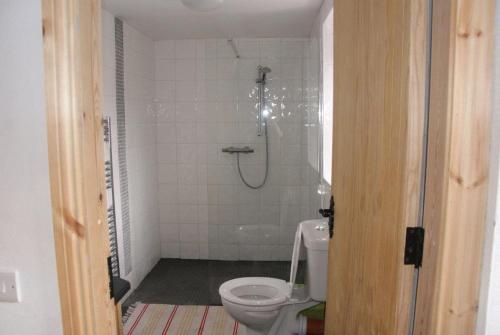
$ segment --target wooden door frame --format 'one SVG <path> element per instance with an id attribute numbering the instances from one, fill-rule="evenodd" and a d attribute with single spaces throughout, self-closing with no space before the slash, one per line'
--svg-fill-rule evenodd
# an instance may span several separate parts
<path id="1" fill-rule="evenodd" d="M 101 0 L 42 0 L 45 87 L 52 211 L 62 322 L 64 334 L 102 335 L 119 334 L 121 321 L 119 311 L 110 295 L 107 259 L 109 252 L 109 242 L 106 215 L 106 194 L 104 178 L 104 165 L 101 105 Z"/>
<path id="2" fill-rule="evenodd" d="M 434 0 L 433 15 L 427 170 L 423 223 L 426 230 L 425 239 L 423 265 L 420 271 L 417 296 L 414 334 L 474 334 L 478 308 L 484 234 L 486 222 L 486 208 L 488 189 L 492 71 L 494 0 Z"/>
<path id="3" fill-rule="evenodd" d="M 423 223 L 426 230 L 423 265 L 419 272 L 414 329 L 414 334 L 474 334 L 478 309 L 489 175 L 491 95 L 494 4 L 494 0 L 432 0 L 431 62 L 427 152 L 425 166 L 426 172 Z M 410 72 L 416 69 L 409 67 Z"/>
<path id="4" fill-rule="evenodd" d="M 491 101 L 493 26 L 493 0 L 434 0 L 433 19 L 431 85 L 429 120 L 429 138 L 424 225 L 426 229 L 424 260 L 420 275 L 416 309 L 415 334 L 468 334 L 473 332 L 477 313 L 487 193 Z M 53 223 L 64 334 L 119 334 L 119 316 L 109 295 L 106 258 L 109 253 L 105 212 L 106 206 L 104 181 L 101 118 L 101 4 L 99 0 L 42 0 L 45 67 L 45 83 Z"/>

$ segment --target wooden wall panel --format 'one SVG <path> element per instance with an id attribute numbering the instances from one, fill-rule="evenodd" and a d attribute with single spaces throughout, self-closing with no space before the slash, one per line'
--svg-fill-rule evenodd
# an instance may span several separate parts
<path id="1" fill-rule="evenodd" d="M 107 268 L 107 257 L 109 253 L 109 243 L 106 220 L 106 203 L 104 180 L 103 148 L 101 124 L 101 42 L 101 4 L 99 0 L 42 0 L 46 102 L 51 190 L 58 275 L 64 334 L 101 335 L 117 334 L 119 322 L 114 303 L 110 298 Z"/>
<path id="2" fill-rule="evenodd" d="M 494 0 L 434 0 L 433 27 L 433 42 L 429 128 L 429 141 L 424 225 L 426 229 L 426 238 L 423 267 L 420 272 L 415 329 L 415 334 L 473 334 L 477 315 L 481 261 L 486 209 L 490 128 L 492 56 Z"/>

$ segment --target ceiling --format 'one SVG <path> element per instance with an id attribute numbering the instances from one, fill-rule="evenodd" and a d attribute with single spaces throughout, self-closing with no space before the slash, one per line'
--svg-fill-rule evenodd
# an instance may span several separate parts
<path id="1" fill-rule="evenodd" d="M 185 7 L 180 0 L 103 0 L 104 8 L 125 21 L 133 27 L 155 40 L 170 39 L 247 37 L 263 38 L 268 37 L 308 37 L 323 0 L 225 0 L 221 8 L 208 12 L 196 12 Z"/>

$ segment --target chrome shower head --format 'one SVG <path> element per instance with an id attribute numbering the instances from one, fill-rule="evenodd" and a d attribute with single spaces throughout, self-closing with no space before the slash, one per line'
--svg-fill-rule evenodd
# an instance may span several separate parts
<path id="1" fill-rule="evenodd" d="M 266 74 L 271 72 L 271 69 L 268 67 L 259 66 L 258 69 L 260 73 Z"/>
<path id="2" fill-rule="evenodd" d="M 263 66 L 259 65 L 257 69 L 258 69 L 258 76 L 257 83 L 265 83 L 266 75 L 266 74 L 271 72 L 271 69 L 268 67 Z"/>

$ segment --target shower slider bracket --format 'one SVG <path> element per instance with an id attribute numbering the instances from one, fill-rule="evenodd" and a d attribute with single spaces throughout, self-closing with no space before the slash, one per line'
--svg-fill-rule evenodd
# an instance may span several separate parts
<path id="1" fill-rule="evenodd" d="M 222 152 L 227 153 L 233 154 L 236 153 L 242 153 L 247 154 L 255 152 L 253 151 L 255 150 L 248 146 L 241 147 L 237 147 L 232 146 L 228 147 L 222 148 Z"/>

